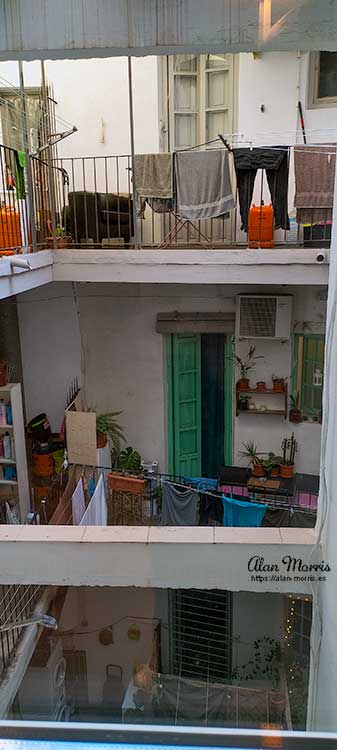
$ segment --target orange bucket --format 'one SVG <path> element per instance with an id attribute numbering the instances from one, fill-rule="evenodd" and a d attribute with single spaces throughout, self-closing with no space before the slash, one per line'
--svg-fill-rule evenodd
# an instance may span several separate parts
<path id="1" fill-rule="evenodd" d="M 52 476 L 55 472 L 55 468 L 54 459 L 52 454 L 40 454 L 34 453 L 32 459 L 33 457 L 33 470 L 35 475 L 41 477 L 47 477 Z"/>

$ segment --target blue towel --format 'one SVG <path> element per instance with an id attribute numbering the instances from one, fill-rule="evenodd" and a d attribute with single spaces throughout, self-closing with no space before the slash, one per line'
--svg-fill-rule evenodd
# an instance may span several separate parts
<path id="1" fill-rule="evenodd" d="M 217 490 L 218 484 L 218 480 L 213 478 L 193 477 L 185 477 L 184 480 L 185 483 L 192 488 L 202 492 L 214 490 Z"/>
<path id="2" fill-rule="evenodd" d="M 223 495 L 222 500 L 224 512 L 223 517 L 223 526 L 230 527 L 260 527 L 264 516 L 268 506 L 263 504 L 236 500 Z"/>

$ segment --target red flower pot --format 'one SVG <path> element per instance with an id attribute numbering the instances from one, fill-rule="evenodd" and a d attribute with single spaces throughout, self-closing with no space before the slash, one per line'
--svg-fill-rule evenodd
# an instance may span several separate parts
<path id="1" fill-rule="evenodd" d="M 280 476 L 283 478 L 292 478 L 294 474 L 294 465 L 286 465 L 280 464 L 279 469 Z"/>
<path id="2" fill-rule="evenodd" d="M 253 472 L 253 476 L 258 477 L 263 477 L 265 472 L 263 466 L 259 464 L 254 464 L 252 474 Z"/>
<path id="3" fill-rule="evenodd" d="M 103 448 L 106 446 L 107 442 L 107 437 L 104 433 L 98 432 L 97 433 L 97 447 L 98 449 Z"/>
<path id="4" fill-rule="evenodd" d="M 270 472 L 270 476 L 273 477 L 278 477 L 279 475 L 279 467 L 273 467 Z"/>
<path id="5" fill-rule="evenodd" d="M 247 378 L 240 378 L 237 383 L 239 390 L 249 390 L 250 384 L 250 380 Z"/>
<path id="6" fill-rule="evenodd" d="M 109 488 L 113 491 L 117 491 L 128 492 L 136 494 L 144 494 L 146 486 L 146 481 L 133 476 L 125 475 L 116 472 L 108 474 L 108 484 Z"/>
<path id="7" fill-rule="evenodd" d="M 300 410 L 296 409 L 289 411 L 289 420 L 294 423 L 300 423 L 302 420 L 302 413 Z"/>
<path id="8" fill-rule="evenodd" d="M 266 385 L 265 381 L 258 381 L 256 384 L 256 390 L 262 392 L 266 390 Z"/>
<path id="9" fill-rule="evenodd" d="M 284 391 L 284 383 L 283 381 L 273 380 L 273 391 L 279 393 L 283 393 Z"/>

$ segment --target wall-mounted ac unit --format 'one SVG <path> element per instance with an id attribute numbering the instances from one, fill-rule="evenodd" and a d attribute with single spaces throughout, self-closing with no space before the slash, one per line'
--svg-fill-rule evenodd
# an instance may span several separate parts
<path id="1" fill-rule="evenodd" d="M 260 339 L 289 340 L 291 332 L 292 310 L 292 296 L 288 295 L 254 294 L 243 294 L 237 296 L 236 319 L 236 339 Z"/>

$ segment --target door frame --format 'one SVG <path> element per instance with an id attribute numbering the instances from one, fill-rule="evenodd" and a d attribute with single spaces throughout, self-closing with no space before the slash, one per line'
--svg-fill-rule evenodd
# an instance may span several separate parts
<path id="1" fill-rule="evenodd" d="M 225 340 L 224 353 L 224 423 L 225 427 L 224 438 L 224 465 L 232 466 L 233 456 L 233 389 L 234 371 L 232 357 L 232 335 L 223 333 Z M 172 334 L 165 335 L 166 363 L 167 395 L 167 422 L 168 444 L 168 473 L 175 476 L 174 426 L 174 405 L 173 382 L 173 336 L 177 334 Z"/>

